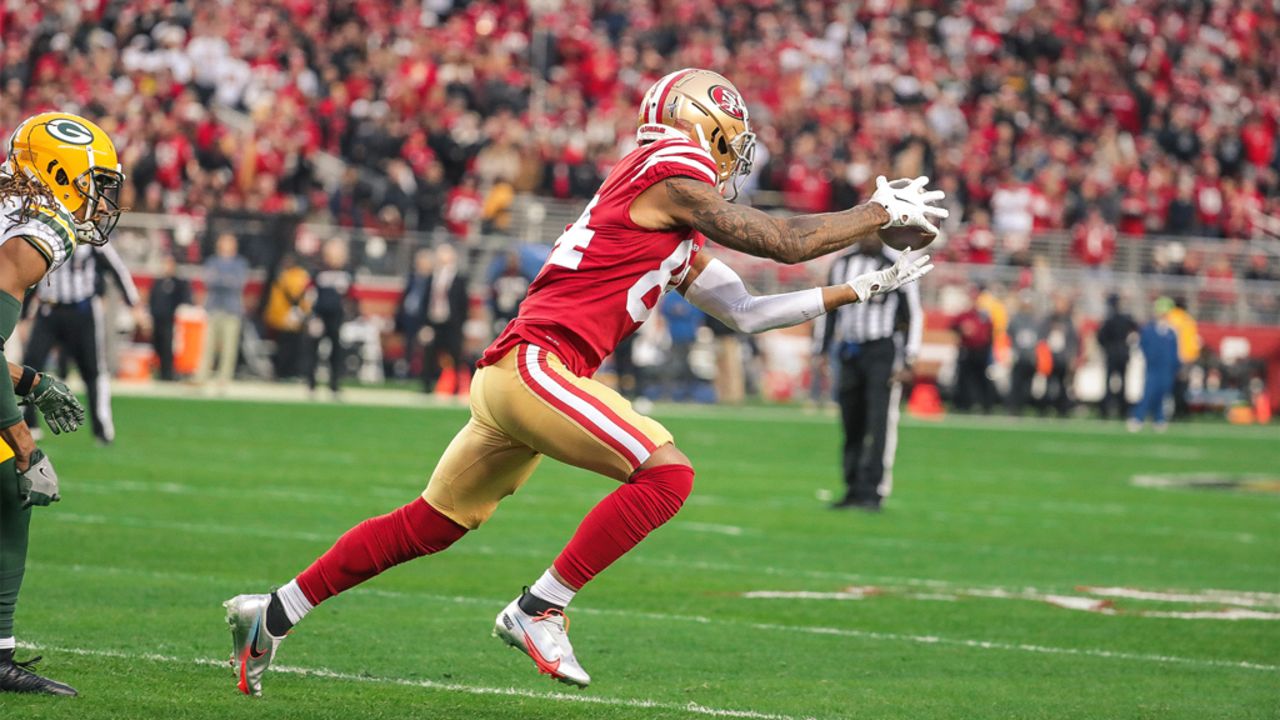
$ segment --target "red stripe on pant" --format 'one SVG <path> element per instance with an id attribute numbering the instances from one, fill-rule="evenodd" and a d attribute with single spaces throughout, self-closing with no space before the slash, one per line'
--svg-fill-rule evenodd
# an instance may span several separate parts
<path id="1" fill-rule="evenodd" d="M 334 545 L 296 578 L 299 586 L 310 602 L 314 605 L 365 581 L 396 565 L 421 556 L 443 551 L 468 532 L 420 497 L 388 514 L 366 520 L 349 530 L 336 541 Z"/>
<path id="2" fill-rule="evenodd" d="M 645 538 L 649 533 L 669 520 L 677 513 L 692 490 L 694 475 L 693 468 L 686 465 L 663 465 L 636 471 L 629 481 L 604 498 L 584 519 L 571 539 L 554 563 L 555 570 L 571 586 L 579 589 Z"/>
<path id="3" fill-rule="evenodd" d="M 564 414 L 598 439 L 621 454 L 630 464 L 633 469 L 643 463 L 644 459 L 640 458 L 620 441 L 563 400 L 556 396 L 552 389 L 545 386 L 534 377 L 527 355 L 529 346 L 521 346 L 518 350 L 517 366 L 521 376 L 527 386 L 542 399 Z M 556 383 L 557 374 L 550 369 L 545 360 L 546 351 L 535 347 L 540 370 L 552 378 L 551 382 Z M 574 392 L 575 397 L 583 398 L 584 393 Z M 646 440 L 647 447 L 653 445 Z M 565 384 L 557 383 L 558 388 Z"/>

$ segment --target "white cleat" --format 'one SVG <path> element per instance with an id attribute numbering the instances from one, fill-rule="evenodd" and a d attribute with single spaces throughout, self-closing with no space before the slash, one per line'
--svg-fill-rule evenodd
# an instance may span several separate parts
<path id="1" fill-rule="evenodd" d="M 238 679 L 237 688 L 245 695 L 261 696 L 261 678 L 270 665 L 279 646 L 284 638 L 272 636 L 265 628 L 266 612 L 271 596 L 267 594 L 253 595 L 240 595 L 222 603 L 227 612 L 226 619 L 232 634 L 233 645 L 230 663 Z"/>
<path id="2" fill-rule="evenodd" d="M 533 660 L 539 672 L 546 674 L 563 683 L 586 688 L 590 682 L 590 677 L 577 661 L 567 634 L 569 621 L 562 611 L 553 609 L 535 616 L 526 613 L 519 608 L 518 599 L 512 601 L 496 618 L 493 634 L 511 646 L 524 652 Z"/>

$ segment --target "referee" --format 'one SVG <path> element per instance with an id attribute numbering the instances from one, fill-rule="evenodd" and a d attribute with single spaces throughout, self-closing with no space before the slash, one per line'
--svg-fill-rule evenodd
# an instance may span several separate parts
<path id="1" fill-rule="evenodd" d="M 815 328 L 816 343 L 823 357 L 835 356 L 838 369 L 836 385 L 845 436 L 843 451 L 843 474 L 846 487 L 844 497 L 832 505 L 833 509 L 853 508 L 876 512 L 892 489 L 892 467 L 896 447 L 901 381 L 908 378 L 921 345 L 923 319 L 917 282 L 908 284 L 893 292 L 872 297 L 870 301 L 847 305 L 830 314 Z M 897 259 L 899 253 L 885 248 L 881 241 L 873 236 L 838 257 L 831 267 L 830 284 L 843 284 L 862 274 L 889 268 Z"/>
<path id="2" fill-rule="evenodd" d="M 110 404 L 109 373 L 105 353 L 105 325 L 101 298 L 104 288 L 103 275 L 111 275 L 123 293 L 125 301 L 131 308 L 138 308 L 138 293 L 130 273 L 116 250 L 110 245 L 97 247 L 81 243 L 63 266 L 51 273 L 37 286 L 36 293 L 39 303 L 26 350 L 27 364 L 42 371 L 53 348 L 58 347 L 64 356 L 74 361 L 87 389 L 88 402 L 94 435 L 101 444 L 111 444 L 115 435 Z M 27 423 L 34 431 L 38 426 L 32 407 L 27 407 Z"/>

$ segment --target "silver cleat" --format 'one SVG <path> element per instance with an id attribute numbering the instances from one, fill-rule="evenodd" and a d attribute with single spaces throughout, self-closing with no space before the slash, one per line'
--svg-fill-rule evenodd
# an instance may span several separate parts
<path id="1" fill-rule="evenodd" d="M 267 594 L 238 595 L 222 604 L 227 611 L 226 621 L 231 630 L 233 645 L 230 663 L 238 678 L 238 688 L 244 695 L 261 696 L 261 678 L 271 663 L 283 637 L 274 637 L 265 629 L 266 612 L 271 596 Z"/>
<path id="2" fill-rule="evenodd" d="M 496 618 L 493 634 L 514 648 L 521 650 L 533 660 L 539 672 L 546 674 L 563 683 L 580 687 L 588 687 L 591 678 L 577 661 L 567 633 L 569 622 L 563 612 L 554 609 L 533 617 L 520 609 L 518 599 L 512 601 Z"/>

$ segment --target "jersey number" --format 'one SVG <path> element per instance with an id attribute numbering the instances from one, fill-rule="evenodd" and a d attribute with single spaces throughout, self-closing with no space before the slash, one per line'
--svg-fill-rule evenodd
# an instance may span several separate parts
<path id="1" fill-rule="evenodd" d="M 548 263 L 574 270 L 577 270 L 583 258 L 583 252 L 588 246 L 594 235 L 594 231 L 589 228 L 590 214 L 599 199 L 596 195 L 585 208 L 581 216 L 558 238 L 548 259 Z"/>
<path id="2" fill-rule="evenodd" d="M 674 275 L 688 264 L 692 240 L 684 240 L 657 268 L 642 275 L 627 292 L 627 310 L 634 322 L 641 323 L 648 318 L 666 286 L 672 282 Z M 591 211 L 600 199 L 597 195 L 590 201 L 577 221 L 567 229 L 556 242 L 547 263 L 577 271 L 583 258 L 584 253 L 596 233 L 588 227 Z M 652 306 L 645 304 L 645 298 L 654 288 L 660 291 Z"/>

